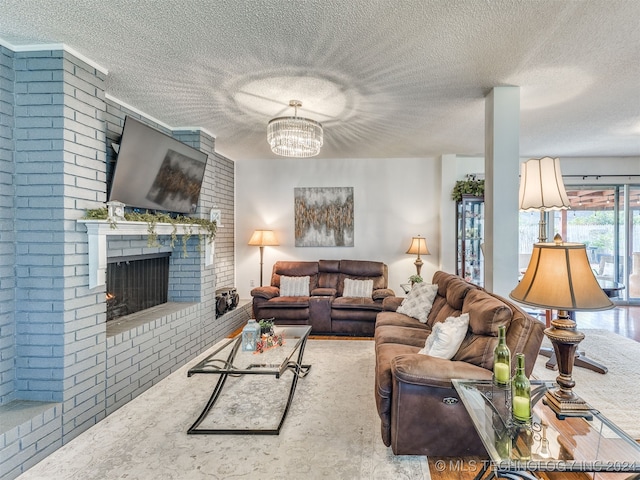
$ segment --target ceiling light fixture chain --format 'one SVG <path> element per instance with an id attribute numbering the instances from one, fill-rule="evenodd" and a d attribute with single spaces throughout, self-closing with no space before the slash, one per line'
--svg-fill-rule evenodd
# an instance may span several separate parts
<path id="1" fill-rule="evenodd" d="M 294 116 L 273 118 L 268 124 L 267 133 L 267 140 L 273 153 L 281 156 L 301 158 L 306 158 L 314 156 L 318 154 L 323 144 L 323 129 L 320 123 L 310 119 L 298 117 L 297 109 L 302 106 L 302 102 L 298 100 L 290 100 L 289 105 L 294 108 Z"/>

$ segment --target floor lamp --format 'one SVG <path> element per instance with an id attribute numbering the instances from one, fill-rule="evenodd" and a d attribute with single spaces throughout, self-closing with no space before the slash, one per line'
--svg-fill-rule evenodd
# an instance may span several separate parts
<path id="1" fill-rule="evenodd" d="M 556 210 L 569 209 L 570 205 L 563 182 L 560 167 L 559 158 L 544 157 L 540 159 L 530 159 L 521 164 L 519 196 L 519 210 L 529 212 L 540 211 L 538 242 L 544 244 L 547 240 L 547 228 L 546 215 L 548 210 Z M 541 354 L 550 358 L 546 365 L 550 369 L 555 369 L 556 361 L 554 349 L 544 347 L 540 349 Z M 551 312 L 546 310 L 546 326 L 550 327 Z"/>
<path id="2" fill-rule="evenodd" d="M 260 246 L 260 286 L 263 286 L 263 251 L 265 246 L 277 246 L 279 245 L 275 236 L 274 232 L 271 230 L 255 230 L 252 235 L 247 245 L 254 246 Z"/>

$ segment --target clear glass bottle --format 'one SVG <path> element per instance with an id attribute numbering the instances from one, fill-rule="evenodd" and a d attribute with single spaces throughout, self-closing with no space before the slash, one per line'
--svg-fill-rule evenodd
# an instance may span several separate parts
<path id="1" fill-rule="evenodd" d="M 512 381 L 512 414 L 515 421 L 522 423 L 528 423 L 531 419 L 531 391 L 530 382 L 525 373 L 525 359 L 524 354 L 520 353 L 516 355 L 517 362 L 516 367 L 516 373 Z"/>
<path id="2" fill-rule="evenodd" d="M 506 331 L 505 326 L 499 326 L 498 333 L 498 344 L 494 351 L 493 380 L 494 384 L 501 387 L 506 387 L 510 384 L 511 372 L 511 354 L 506 342 Z"/>

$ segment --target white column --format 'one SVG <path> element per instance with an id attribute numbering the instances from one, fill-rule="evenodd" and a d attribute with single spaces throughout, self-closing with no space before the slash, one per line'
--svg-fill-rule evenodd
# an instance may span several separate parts
<path id="1" fill-rule="evenodd" d="M 455 262 L 457 245 L 455 231 L 456 206 L 451 197 L 453 188 L 457 179 L 457 158 L 455 154 L 446 154 L 441 156 L 441 185 L 440 208 L 440 259 L 438 269 L 447 272 L 452 273 L 456 273 L 456 266 Z"/>
<path id="2" fill-rule="evenodd" d="M 518 284 L 518 239 L 519 235 L 518 214 L 519 170 L 519 136 L 520 92 L 519 87 L 495 87 L 487 96 L 485 102 L 485 213 L 486 217 L 485 230 L 485 286 L 488 290 L 503 296 L 508 296 L 509 292 Z"/>

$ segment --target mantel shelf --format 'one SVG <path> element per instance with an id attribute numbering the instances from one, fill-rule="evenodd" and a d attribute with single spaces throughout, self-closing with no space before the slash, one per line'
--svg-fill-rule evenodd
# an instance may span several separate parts
<path id="1" fill-rule="evenodd" d="M 115 228 L 106 220 L 78 219 L 77 222 L 86 225 L 88 236 L 89 270 L 89 289 L 105 285 L 106 281 L 107 255 L 107 236 L 136 236 L 149 234 L 147 222 L 129 221 L 118 221 Z M 208 231 L 198 225 L 186 224 L 157 223 L 154 227 L 154 231 L 159 235 L 172 235 L 175 229 L 176 235 L 181 236 L 186 234 L 199 235 L 209 235 Z M 207 265 L 213 264 L 213 244 L 206 241 L 206 253 Z"/>

